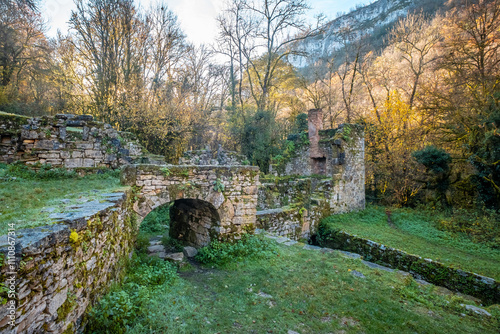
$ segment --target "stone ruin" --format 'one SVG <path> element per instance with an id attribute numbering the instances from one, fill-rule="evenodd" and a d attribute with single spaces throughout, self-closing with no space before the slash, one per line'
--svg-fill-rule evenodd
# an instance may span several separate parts
<path id="1" fill-rule="evenodd" d="M 7 255 L 14 253 L 14 262 L 23 259 L 27 262 L 18 275 L 19 289 L 14 328 L 9 325 L 9 310 L 7 305 L 0 305 L 0 332 L 11 330 L 18 333 L 47 333 L 80 332 L 85 324 L 85 312 L 109 286 L 122 270 L 123 259 L 130 257 L 140 220 L 160 205 L 171 205 L 171 236 L 197 247 L 206 246 L 212 239 L 237 238 L 243 233 L 260 228 L 294 239 L 308 238 L 313 235 L 321 218 L 332 214 L 364 209 L 364 142 L 362 129 L 353 125 L 344 125 L 332 130 L 322 130 L 321 110 L 311 110 L 309 114 L 309 132 L 289 137 L 295 148 L 286 158 L 271 166 L 271 175 L 261 175 L 257 166 L 245 166 L 245 159 L 241 155 L 220 150 L 214 153 L 206 151 L 188 152 L 180 161 L 188 165 L 166 165 L 143 149 L 132 136 L 114 129 L 87 116 L 59 115 L 52 117 L 30 118 L 0 113 L 0 162 L 50 163 L 54 166 L 70 168 L 122 167 L 121 176 L 123 183 L 134 187 L 121 193 L 106 194 L 106 200 L 98 203 L 79 203 L 80 211 L 61 213 L 53 224 L 17 231 L 16 252 L 10 250 L 7 235 L 0 236 L 0 253 Z M 4 275 L 11 269 L 5 264 L 1 267 L 0 276 Z M 75 232 L 79 238 L 70 238 Z"/>
<path id="2" fill-rule="evenodd" d="M 364 184 L 364 138 L 363 129 L 357 125 L 343 124 L 337 129 L 323 129 L 323 117 L 321 108 L 308 111 L 308 132 L 292 135 L 287 139 L 293 143 L 294 150 L 278 162 L 270 165 L 270 175 L 259 175 L 257 167 L 248 166 L 248 160 L 238 153 L 225 151 L 220 147 L 216 151 L 207 150 L 187 151 L 179 161 L 179 165 L 165 165 L 163 158 L 149 154 L 132 134 L 115 130 L 108 124 L 95 121 L 91 115 L 72 115 L 64 114 L 31 118 L 0 112 L 0 162 L 22 161 L 27 164 L 48 163 L 55 167 L 63 167 L 73 169 L 116 167 L 127 165 L 137 166 L 129 174 L 138 174 L 131 180 L 127 180 L 126 184 L 140 186 L 141 200 L 135 204 L 135 211 L 142 217 L 156 207 L 174 201 L 178 204 L 173 212 L 177 234 L 197 246 L 205 245 L 217 235 L 238 234 L 247 229 L 262 228 L 294 239 L 307 238 L 314 234 L 321 218 L 333 214 L 363 209 L 365 205 Z M 166 171 L 178 171 L 175 175 L 167 176 Z M 142 168 L 151 165 L 162 166 Z"/>
<path id="3" fill-rule="evenodd" d="M 242 165 L 248 165 L 249 163 L 246 157 L 236 152 L 224 150 L 219 144 L 218 150 L 214 151 L 209 148 L 202 150 L 194 150 L 186 151 L 183 155 L 179 160 L 179 165 L 210 165 L 214 166 L 223 165 L 227 166 Z"/>
<path id="4" fill-rule="evenodd" d="M 181 225 L 187 229 L 175 235 L 181 235 L 192 245 L 206 244 L 209 240 L 207 229 L 211 226 L 221 226 L 220 217 L 227 217 L 227 208 L 232 207 L 229 214 L 245 212 L 245 219 L 243 223 L 232 223 L 230 217 L 219 235 L 228 237 L 228 233 L 238 234 L 244 229 L 260 228 L 295 239 L 308 238 L 315 234 L 320 219 L 333 214 L 365 209 L 364 134 L 361 126 L 350 124 L 344 124 L 335 129 L 323 129 L 323 117 L 321 109 L 312 109 L 308 115 L 308 132 L 290 136 L 289 140 L 294 143 L 295 150 L 279 163 L 270 165 L 270 175 L 256 175 L 249 179 L 245 176 L 238 180 L 246 182 L 240 185 L 233 180 L 239 172 L 237 166 L 243 171 L 247 161 L 245 157 L 235 152 L 224 151 L 220 148 L 216 151 L 207 150 L 188 151 L 180 158 L 178 166 L 166 167 L 173 171 L 180 169 L 185 171 L 184 179 L 180 178 L 178 172 L 168 178 L 153 168 L 148 172 L 138 167 L 134 173 L 138 173 L 137 186 L 142 187 L 141 195 L 149 199 L 147 208 L 141 211 L 149 212 L 156 207 L 173 199 L 177 200 L 203 199 L 204 203 L 192 203 L 192 214 L 182 205 L 182 215 L 179 207 L 175 209 L 174 219 L 175 231 Z M 218 212 L 219 207 L 210 206 L 212 189 L 211 182 L 221 179 L 230 191 L 223 197 L 249 195 L 248 202 L 241 212 L 238 200 L 232 200 L 226 205 L 225 212 Z M 193 185 L 194 194 L 187 196 L 187 190 L 172 193 L 169 188 L 183 183 Z M 206 212 L 208 218 L 204 220 L 199 216 L 201 211 Z M 196 241 L 194 237 L 185 238 L 189 235 L 196 236 L 202 241 Z M 212 171 L 212 176 L 202 176 L 208 171 Z M 183 220 L 184 224 L 176 224 L 177 220 Z"/>
<path id="5" fill-rule="evenodd" d="M 91 115 L 83 115 L 61 114 L 53 116 L 28 117 L 4 113 L 0 112 L 0 162 L 9 163 L 20 161 L 26 164 L 50 164 L 54 167 L 62 167 L 70 169 L 85 168 L 117 168 L 123 165 L 134 163 L 164 163 L 164 158 L 152 155 L 143 148 L 132 133 L 117 131 L 108 124 L 95 121 Z"/>

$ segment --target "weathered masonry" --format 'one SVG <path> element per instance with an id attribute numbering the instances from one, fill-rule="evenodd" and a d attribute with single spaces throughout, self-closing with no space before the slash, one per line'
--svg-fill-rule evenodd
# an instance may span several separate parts
<path id="1" fill-rule="evenodd" d="M 91 115 L 81 115 L 61 114 L 54 116 L 45 116 L 32 118 L 0 112 L 0 162 L 9 163 L 21 161 L 27 164 L 50 164 L 55 167 L 76 168 L 83 168 L 106 167 L 116 168 L 123 165 L 140 162 L 145 163 L 164 163 L 164 158 L 151 155 L 140 145 L 134 135 L 130 133 L 117 131 L 108 124 L 95 121 Z"/>
<path id="2" fill-rule="evenodd" d="M 335 129 L 323 130 L 322 113 L 321 109 L 313 109 L 308 112 L 308 132 L 290 136 L 288 140 L 293 143 L 294 150 L 276 164 L 270 165 L 271 175 L 261 178 L 262 185 L 259 189 L 257 220 L 257 226 L 293 238 L 307 238 L 316 233 L 317 225 L 321 218 L 329 215 L 364 209 L 365 199 L 364 133 L 361 126 L 350 124 L 344 124 Z"/>
<path id="3" fill-rule="evenodd" d="M 238 236 L 247 229 L 254 229 L 255 225 L 257 201 L 257 186 L 259 182 L 259 167 L 247 166 L 220 166 L 168 165 L 164 166 L 152 165 L 131 165 L 124 167 L 122 173 L 122 183 L 138 187 L 138 200 L 134 203 L 133 208 L 142 219 L 155 208 L 172 202 L 170 212 L 172 219 L 170 230 L 171 236 L 196 247 L 206 246 L 213 239 Z"/>
<path id="4" fill-rule="evenodd" d="M 118 281 L 123 273 L 123 267 L 133 250 L 138 227 L 132 207 L 132 191 L 128 190 L 124 193 L 103 194 L 102 200 L 90 201 L 76 205 L 71 205 L 71 209 L 54 219 L 55 224 L 16 231 L 16 246 L 12 252 L 7 235 L 0 236 L 0 253 L 3 257 L 3 264 L 0 271 L 1 282 L 5 283 L 10 278 L 14 278 L 14 286 L 17 298 L 8 300 L 6 304 L 0 306 L 0 333 L 70 333 L 81 332 L 85 324 L 84 315 L 114 281 Z M 11 273 L 10 264 L 15 264 L 15 275 Z M 15 308 L 9 308 L 14 301 Z"/>

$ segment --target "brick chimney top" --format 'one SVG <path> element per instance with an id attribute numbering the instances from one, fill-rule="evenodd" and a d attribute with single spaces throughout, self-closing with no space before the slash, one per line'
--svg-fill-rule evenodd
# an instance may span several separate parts
<path id="1" fill-rule="evenodd" d="M 319 146 L 319 131 L 323 129 L 323 118 L 322 109 L 321 108 L 317 109 L 312 109 L 308 111 L 308 133 L 310 144 L 310 158 L 319 158 L 324 156 L 324 153 L 320 151 Z"/>

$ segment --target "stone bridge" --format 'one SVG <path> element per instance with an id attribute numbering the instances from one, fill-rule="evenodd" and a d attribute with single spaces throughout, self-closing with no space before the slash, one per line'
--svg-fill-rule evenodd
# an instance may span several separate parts
<path id="1" fill-rule="evenodd" d="M 207 245 L 210 240 L 237 236 L 246 229 L 255 229 L 259 176 L 259 168 L 254 166 L 210 166 L 188 165 L 139 165 L 126 165 L 122 170 L 121 179 L 124 184 L 137 187 L 137 198 L 133 207 L 141 220 L 154 209 L 171 202 L 170 215 L 171 219 L 170 236 L 184 241 L 192 246 L 199 247 Z"/>

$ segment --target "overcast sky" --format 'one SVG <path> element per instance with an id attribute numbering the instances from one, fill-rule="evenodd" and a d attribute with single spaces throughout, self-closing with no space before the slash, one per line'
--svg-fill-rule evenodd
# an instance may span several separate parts
<path id="1" fill-rule="evenodd" d="M 196 44 L 210 43 L 214 40 L 217 33 L 217 28 L 215 18 L 221 11 L 226 0 L 164 0 L 163 2 L 177 15 L 183 30 L 187 36 L 188 40 Z M 62 33 L 66 33 L 68 29 L 68 21 L 70 17 L 71 11 L 76 8 L 72 0 L 42 0 L 41 10 L 48 23 L 48 35 L 52 37 L 56 35 L 57 30 L 61 30 Z M 338 12 L 347 12 L 357 4 L 361 3 L 365 4 L 371 2 L 370 0 L 308 0 L 312 9 L 307 13 L 312 23 L 314 16 L 320 13 L 324 13 L 327 17 L 333 19 Z M 148 7 L 151 2 L 158 2 L 155 0 L 141 0 L 135 2 L 144 7 Z"/>

